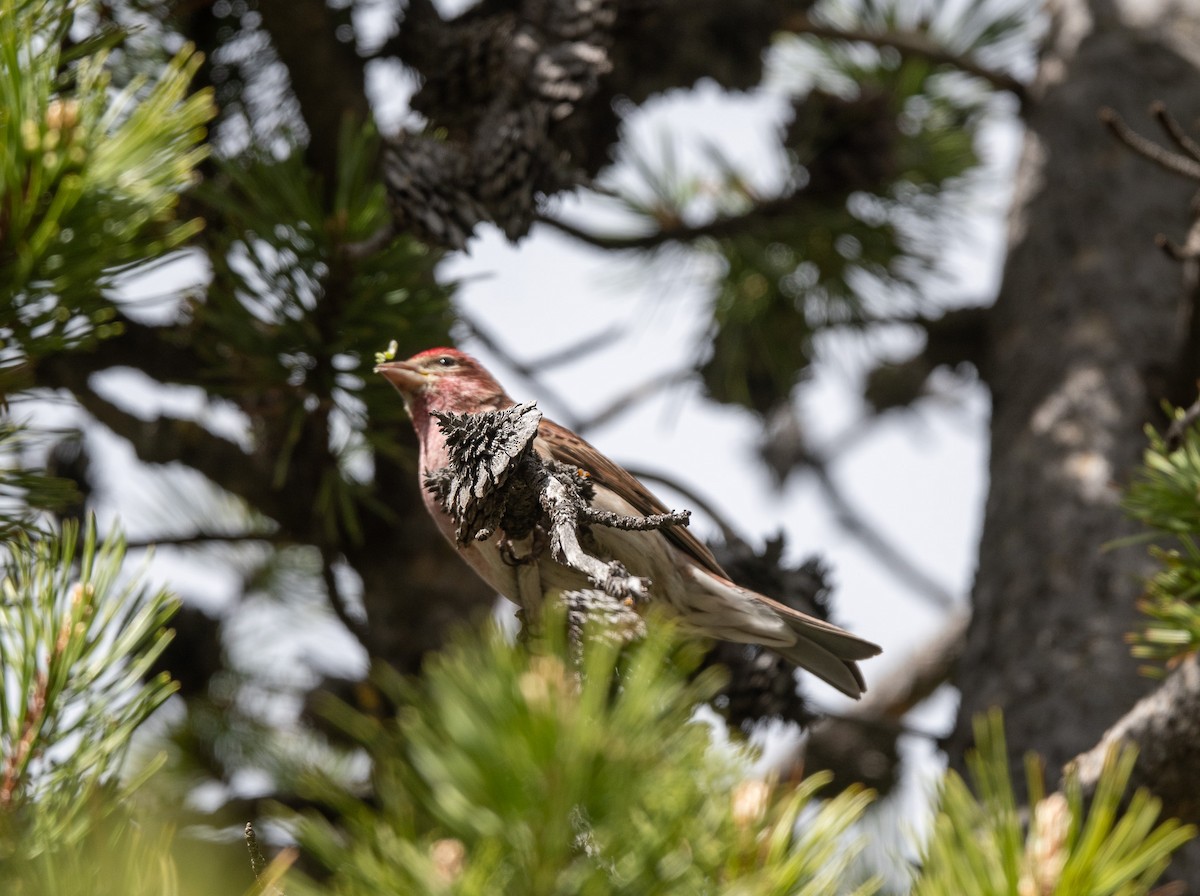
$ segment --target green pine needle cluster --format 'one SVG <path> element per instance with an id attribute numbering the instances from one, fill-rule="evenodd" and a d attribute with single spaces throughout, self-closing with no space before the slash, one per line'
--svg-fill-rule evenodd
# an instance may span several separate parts
<path id="1" fill-rule="evenodd" d="M 189 46 L 181 50 L 153 76 L 142 76 L 116 90 L 107 67 L 109 49 L 122 35 L 103 30 L 65 52 L 78 4 L 69 1 L 0 0 L 0 308 L 0 362 L 9 367 L 31 354 L 59 349 L 115 334 L 119 328 L 104 293 L 119 275 L 133 266 L 162 256 L 197 232 L 201 222 L 177 220 L 180 193 L 193 183 L 195 169 L 206 153 L 204 127 L 214 113 L 208 92 L 187 93 L 201 59 Z"/>
<path id="2" fill-rule="evenodd" d="M 689 681 L 686 672 L 696 659 L 663 624 L 627 652 L 600 637 L 588 641 L 578 680 L 563 642 L 539 644 L 531 651 L 510 643 L 496 630 L 464 637 L 431 662 L 419 683 L 381 676 L 383 690 L 402 707 L 395 719 L 382 723 L 342 708 L 333 715 L 372 758 L 374 803 L 347 799 L 344 788 L 329 780 L 314 782 L 314 794 L 337 807 L 340 824 L 307 817 L 298 829 L 302 853 L 318 859 L 332 875 L 328 883 L 289 883 L 288 894 L 458 893 L 603 894 L 817 894 L 874 892 L 874 885 L 847 886 L 847 871 L 859 847 L 849 830 L 871 800 L 863 791 L 850 790 L 819 806 L 812 798 L 825 780 L 817 777 L 792 790 L 749 779 L 746 754 L 716 747 L 711 726 L 695 718 L 695 709 L 712 693 L 715 681 L 710 673 Z M 551 619 L 545 631 L 561 630 Z"/>
<path id="3" fill-rule="evenodd" d="M 210 392 L 253 407 L 268 423 L 273 462 L 272 483 L 281 490 L 295 473 L 296 452 L 311 454 L 324 422 L 345 435 L 325 446 L 333 461 L 320 467 L 313 511 L 330 540 L 361 537 L 361 508 L 370 503 L 379 514 L 390 513 L 371 486 L 369 469 L 379 455 L 396 460 L 405 449 L 395 439 L 395 425 L 401 425 L 403 407 L 385 382 L 368 371 L 381 334 L 394 335 L 409 350 L 443 337 L 450 325 L 452 285 L 438 283 L 434 271 L 442 256 L 415 239 L 393 236 L 364 252 L 358 246 L 387 232 L 389 217 L 384 190 L 374 171 L 381 141 L 373 126 L 347 123 L 341 134 L 335 183 L 326 186 L 306 164 L 299 148 L 280 160 L 268 154 L 219 161 L 214 176 L 196 191 L 212 225 L 203 237 L 214 274 L 203 301 L 190 306 L 187 325 Z M 264 394 L 278 398 L 265 413 L 259 403 Z M 326 211 L 326 190 L 333 199 L 332 213 Z"/>
<path id="4" fill-rule="evenodd" d="M 938 811 L 913 893 L 917 896 L 1007 896 L 1011 894 L 1047 896 L 1134 896 L 1149 893 L 1168 863 L 1172 852 L 1195 835 L 1195 830 L 1172 819 L 1159 822 L 1160 800 L 1138 789 L 1124 806 L 1122 802 L 1136 757 L 1132 748 L 1109 754 L 1092 800 L 1085 805 L 1077 782 L 1068 777 L 1065 792 L 1046 794 L 1042 767 L 1035 757 L 1026 761 L 1031 822 L 1024 818 L 1008 774 L 1007 753 L 1000 714 L 996 711 L 975 721 L 976 749 L 967 759 L 971 788 L 952 770 L 943 779 Z"/>
<path id="5" fill-rule="evenodd" d="M 41 433 L 32 431 L 15 423 L 9 416 L 0 414 L 0 544 L 12 539 L 24 532 L 40 531 L 43 527 L 39 511 L 63 508 L 78 499 L 77 490 L 73 482 L 48 476 L 43 472 L 28 467 L 24 459 L 32 451 L 45 450 L 46 440 Z"/>
<path id="6" fill-rule="evenodd" d="M 23 893 L 79 893 L 90 880 L 75 860 L 86 854 L 104 854 L 115 869 L 132 853 L 112 850 L 116 842 L 137 850 L 159 837 L 152 831 L 130 831 L 131 819 L 122 816 L 127 802 L 155 766 L 146 762 L 132 774 L 124 765 L 135 731 L 176 688 L 166 674 L 150 675 L 151 667 L 171 638 L 166 626 L 177 605 L 167 592 L 151 592 L 122 573 L 123 545 L 119 538 L 98 546 L 93 524 L 82 535 L 68 522 L 59 537 L 14 540 L 3 546 L 3 581 L 0 585 L 0 878 Z M 156 848 L 142 856 L 150 864 L 129 870 L 138 880 L 157 880 L 166 854 Z"/>
<path id="7" fill-rule="evenodd" d="M 1153 662 L 1143 667 L 1145 674 L 1162 678 L 1165 667 L 1200 649 L 1200 544 L 1196 543 L 1200 528 L 1200 429 L 1194 424 L 1186 429 L 1178 445 L 1168 444 L 1166 439 L 1151 428 L 1147 429 L 1149 444 L 1137 477 L 1128 490 L 1124 503 L 1127 513 L 1149 530 L 1144 539 L 1155 538 L 1158 543 L 1149 550 L 1160 566 L 1147 581 L 1138 606 L 1146 618 L 1141 629 L 1129 635 L 1134 656 Z M 1182 409 L 1174 415 L 1181 420 Z"/>
<path id="8" fill-rule="evenodd" d="M 912 315 L 927 304 L 918 285 L 927 282 L 961 223 L 960 212 L 981 162 L 974 140 L 996 96 L 990 86 L 926 56 L 804 34 L 780 37 L 771 53 L 774 86 L 787 90 L 792 112 L 784 133 L 783 184 L 767 196 L 754 178 L 712 147 L 704 147 L 707 162 L 683 164 L 681 150 L 666 139 L 658 159 L 634 155 L 624 157 L 636 176 L 619 190 L 618 200 L 643 232 L 650 247 L 686 241 L 710 260 L 713 278 L 708 357 L 699 368 L 708 396 L 717 401 L 741 405 L 764 415 L 784 401 L 815 360 L 820 333 L 832 327 L 862 327 Z M 1035 5 L 1019 0 L 973 4 L 908 3 L 891 0 L 846 3 L 830 0 L 808 9 L 809 18 L 851 31 L 886 34 L 897 29 L 934 47 L 946 45 L 966 54 L 1009 56 L 1036 16 Z"/>

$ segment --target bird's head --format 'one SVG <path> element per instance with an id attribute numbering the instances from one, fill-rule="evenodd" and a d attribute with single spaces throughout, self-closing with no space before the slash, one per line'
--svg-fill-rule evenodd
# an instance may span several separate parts
<path id="1" fill-rule="evenodd" d="M 375 366 L 374 371 L 384 376 L 402 395 L 406 406 L 415 423 L 433 411 L 463 414 L 499 409 L 513 404 L 499 384 L 476 359 L 456 349 L 442 347 L 423 351 L 404 361 L 386 361 Z"/>

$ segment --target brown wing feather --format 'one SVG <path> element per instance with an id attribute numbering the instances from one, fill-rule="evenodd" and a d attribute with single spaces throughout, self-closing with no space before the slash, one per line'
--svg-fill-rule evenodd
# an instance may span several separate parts
<path id="1" fill-rule="evenodd" d="M 640 482 L 625 470 L 605 457 L 582 438 L 552 421 L 542 418 L 539 427 L 539 434 L 555 460 L 576 466 L 590 474 L 596 483 L 616 492 L 643 515 L 666 513 L 668 508 Z M 711 552 L 689 529 L 677 525 L 662 530 L 665 537 L 704 569 L 724 578 L 729 578 Z"/>

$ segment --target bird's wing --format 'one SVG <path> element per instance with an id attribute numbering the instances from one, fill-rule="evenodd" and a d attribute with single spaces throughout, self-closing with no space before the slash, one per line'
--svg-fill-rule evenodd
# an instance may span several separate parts
<path id="1" fill-rule="evenodd" d="M 590 474 L 597 484 L 611 489 L 643 515 L 667 513 L 667 507 L 630 473 L 611 461 L 575 433 L 543 417 L 539 426 L 540 440 L 555 460 L 576 466 Z M 712 553 L 687 527 L 672 526 L 662 530 L 662 534 L 674 545 L 704 569 L 721 577 L 728 578 Z"/>

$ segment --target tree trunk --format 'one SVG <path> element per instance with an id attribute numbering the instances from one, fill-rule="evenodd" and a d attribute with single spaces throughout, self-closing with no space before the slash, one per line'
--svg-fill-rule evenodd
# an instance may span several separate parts
<path id="1" fill-rule="evenodd" d="M 1096 741 L 1153 684 L 1138 674 L 1123 637 L 1138 624 L 1134 605 L 1148 562 L 1142 546 L 1106 550 L 1106 543 L 1134 531 L 1118 502 L 1145 445 L 1143 425 L 1154 418 L 1184 335 L 1177 321 L 1182 292 L 1180 266 L 1155 248 L 1151 239 L 1161 231 L 1180 238 L 1187 226 L 1188 185 L 1117 143 L 1098 121 L 1098 110 L 1107 105 L 1147 132 L 1150 102 L 1161 99 L 1182 120 L 1191 121 L 1200 92 L 1196 61 L 1181 54 L 1200 26 L 1197 4 L 1124 4 L 1066 0 L 1051 6 L 1056 19 L 1026 114 L 1027 131 L 1010 222 L 1010 250 L 991 324 L 987 377 L 994 398 L 989 490 L 974 594 L 974 616 L 956 682 L 963 694 L 958 723 L 948 749 L 957 764 L 971 739 L 971 718 L 991 705 L 1003 708 L 1016 778 L 1024 751 L 1037 750 L 1052 771 Z"/>

